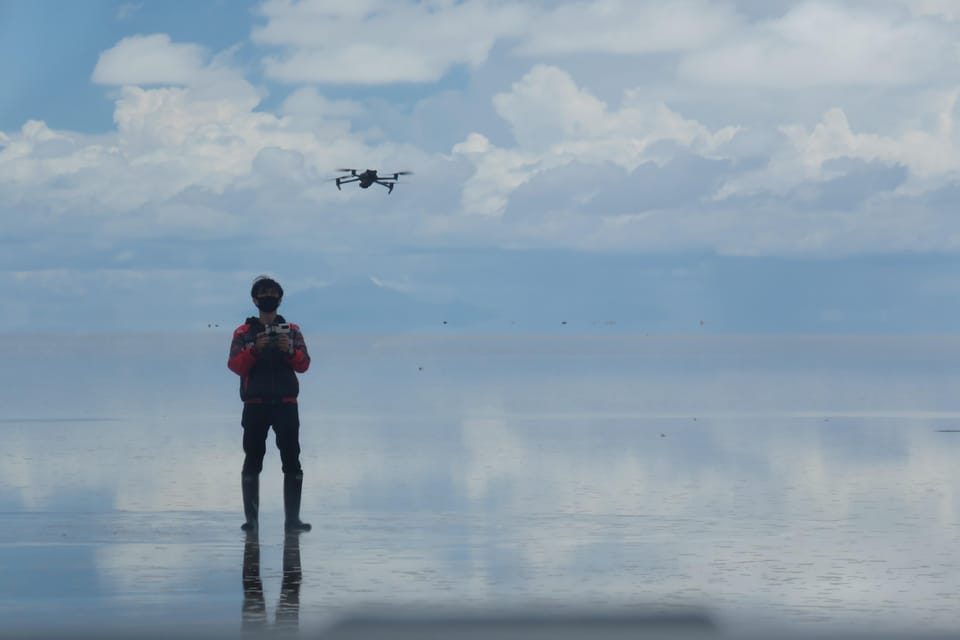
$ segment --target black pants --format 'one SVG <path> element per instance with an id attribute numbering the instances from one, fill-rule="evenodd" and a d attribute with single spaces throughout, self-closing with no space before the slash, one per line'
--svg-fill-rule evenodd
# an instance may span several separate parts
<path id="1" fill-rule="evenodd" d="M 283 474 L 300 473 L 299 416 L 297 403 L 279 403 L 277 404 L 244 404 L 241 423 L 243 427 L 243 448 L 245 455 L 242 471 L 244 475 L 255 475 L 261 472 L 266 449 L 266 442 L 270 427 L 274 428 L 276 445 L 280 452 Z"/>

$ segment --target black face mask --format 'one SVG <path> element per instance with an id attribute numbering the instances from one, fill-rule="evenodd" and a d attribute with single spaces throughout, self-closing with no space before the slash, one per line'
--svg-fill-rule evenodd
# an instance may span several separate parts
<path id="1" fill-rule="evenodd" d="M 257 298 L 257 307 L 262 311 L 269 313 L 276 311 L 279 305 L 280 299 L 279 297 L 271 296 L 262 296 Z"/>

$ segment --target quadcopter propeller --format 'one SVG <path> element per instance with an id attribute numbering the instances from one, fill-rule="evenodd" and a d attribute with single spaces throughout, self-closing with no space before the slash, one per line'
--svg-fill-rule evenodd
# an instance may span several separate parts
<path id="1" fill-rule="evenodd" d="M 411 171 L 401 171 L 397 172 L 392 172 L 391 171 L 392 175 L 398 175 L 396 176 L 403 175 L 411 175 L 414 173 Z"/>
<path id="2" fill-rule="evenodd" d="M 337 168 L 336 171 L 347 172 L 352 172 L 357 170 L 350 168 L 349 168 Z"/>

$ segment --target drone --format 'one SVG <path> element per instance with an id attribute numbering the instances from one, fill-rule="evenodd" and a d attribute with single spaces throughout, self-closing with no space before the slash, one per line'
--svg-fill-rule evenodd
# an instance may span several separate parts
<path id="1" fill-rule="evenodd" d="M 359 186 L 365 190 L 375 183 L 385 186 L 390 194 L 399 179 L 399 176 L 413 174 L 409 171 L 403 171 L 395 172 L 391 174 L 379 175 L 376 170 L 370 169 L 360 172 L 356 169 L 346 168 L 342 168 L 337 171 L 349 172 L 350 175 L 339 177 L 335 179 L 338 190 L 341 190 L 341 185 L 346 183 L 359 182 Z"/>

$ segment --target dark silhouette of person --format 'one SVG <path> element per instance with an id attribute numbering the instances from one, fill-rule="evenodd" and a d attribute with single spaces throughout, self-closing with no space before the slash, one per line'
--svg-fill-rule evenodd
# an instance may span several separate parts
<path id="1" fill-rule="evenodd" d="M 263 631 L 267 624 L 267 616 L 262 583 L 260 576 L 260 549 L 257 531 L 248 531 L 244 547 L 242 578 L 243 589 L 242 620 L 241 629 L 245 632 L 256 632 Z"/>
<path id="2" fill-rule="evenodd" d="M 248 531 L 244 547 L 242 579 L 244 597 L 243 598 L 241 628 L 243 632 L 262 633 L 268 629 L 268 620 L 262 582 L 260 575 L 260 550 L 258 532 Z M 275 613 L 274 626 L 279 630 L 287 632 L 297 631 L 299 624 L 300 589 L 302 581 L 302 576 L 299 535 L 295 533 L 285 535 L 283 548 L 281 589 Z"/>
<path id="3" fill-rule="evenodd" d="M 282 462 L 285 523 L 286 532 L 310 531 L 311 525 L 301 521 L 299 517 L 303 476 L 300 459 L 298 395 L 300 385 L 296 374 L 308 371 L 311 361 L 300 326 L 289 322 L 276 312 L 283 298 L 283 290 L 279 283 L 265 275 L 253 281 L 251 293 L 254 305 L 259 309 L 259 315 L 250 317 L 234 331 L 228 361 L 228 368 L 240 376 L 240 396 L 243 403 L 242 419 L 244 460 L 241 475 L 241 484 L 245 519 L 243 531 L 256 531 L 258 527 L 259 495 L 259 479 L 266 450 L 266 441 L 272 425 Z"/>
<path id="4" fill-rule="evenodd" d="M 299 625 L 300 589 L 302 581 L 302 576 L 299 537 L 297 534 L 286 534 L 284 541 L 282 563 L 283 574 L 280 594 L 277 606 L 275 622 L 276 626 L 288 630 L 296 630 Z"/>

